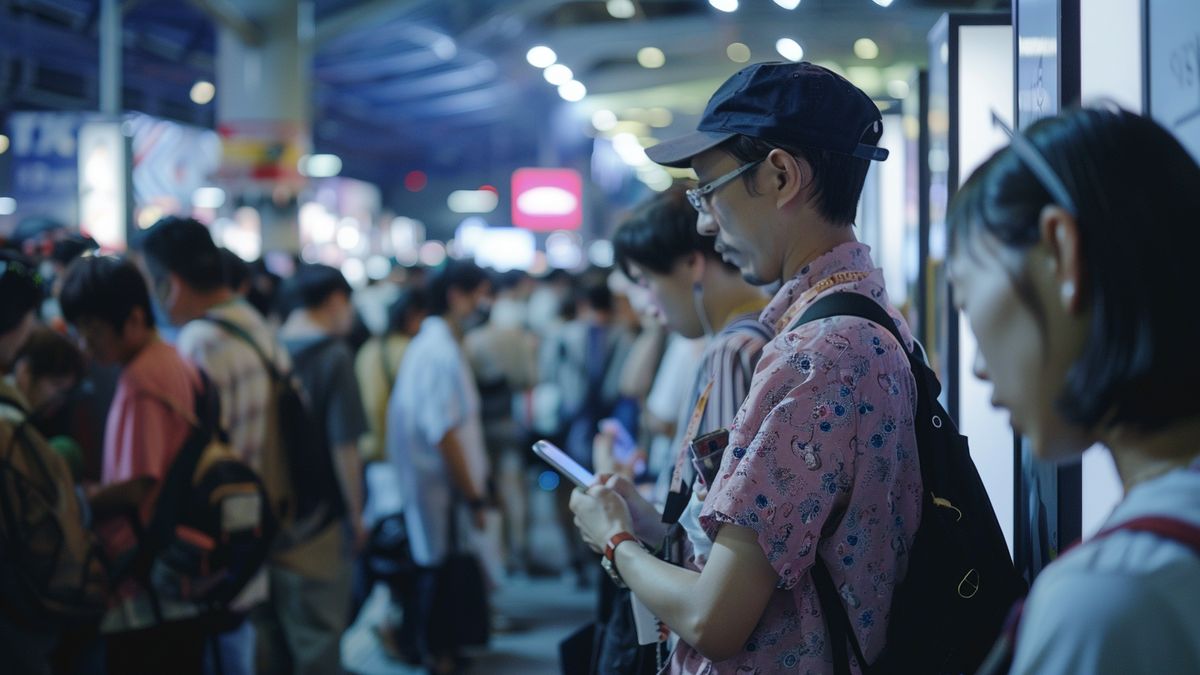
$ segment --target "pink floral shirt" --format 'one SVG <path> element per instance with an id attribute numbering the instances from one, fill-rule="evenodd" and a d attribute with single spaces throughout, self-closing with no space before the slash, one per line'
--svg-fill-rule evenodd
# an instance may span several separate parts
<path id="1" fill-rule="evenodd" d="M 882 272 L 873 266 L 867 246 L 855 243 L 840 245 L 801 270 L 797 277 L 785 283 L 760 317 L 778 335 L 764 349 L 747 398 L 735 418 L 722 467 L 701 512 L 701 524 L 714 540 L 722 524 L 730 523 L 755 530 L 762 549 L 779 576 L 779 585 L 740 655 L 714 664 L 681 641 L 672 656 L 672 673 L 833 673 L 827 630 L 810 572 L 817 554 L 823 558 L 839 591 L 867 660 L 874 660 L 883 649 L 893 589 L 906 572 L 907 556 L 920 519 L 921 486 L 913 418 L 916 404 L 915 383 L 905 354 L 887 330 L 860 318 L 834 317 L 791 329 L 798 318 L 816 299 L 833 292 L 852 291 L 867 295 L 889 309 L 910 350 L 912 337 L 901 316 L 889 307 Z"/>

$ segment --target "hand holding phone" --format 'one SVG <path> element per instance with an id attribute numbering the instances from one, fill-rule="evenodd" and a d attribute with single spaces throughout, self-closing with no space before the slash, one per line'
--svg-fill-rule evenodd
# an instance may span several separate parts
<path id="1" fill-rule="evenodd" d="M 573 459 L 565 452 L 552 443 L 546 440 L 539 440 L 532 447 L 534 452 L 541 458 L 579 487 L 586 490 L 594 484 L 595 478 L 593 474 Z"/>

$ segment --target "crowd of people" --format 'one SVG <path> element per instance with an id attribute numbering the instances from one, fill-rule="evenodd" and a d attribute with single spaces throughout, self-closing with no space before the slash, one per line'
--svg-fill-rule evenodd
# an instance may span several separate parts
<path id="1" fill-rule="evenodd" d="M 1069 459 L 1100 442 L 1112 453 L 1127 494 L 1099 536 L 1063 555 L 1035 581 L 1021 612 L 1007 611 L 1025 593 L 965 449 L 937 400 L 937 382 L 853 225 L 869 163 L 886 159 L 879 110 L 866 94 L 825 68 L 801 63 L 751 65 L 713 94 L 696 133 L 649 148 L 651 160 L 694 170 L 699 179 L 647 198 L 611 235 L 616 267 L 533 277 L 453 259 L 433 269 L 395 267 L 391 277 L 356 291 L 335 267 L 299 262 L 286 280 L 218 248 L 202 222 L 165 217 L 115 257 L 62 228 L 28 233 L 0 252 L 0 440 L 4 452 L 0 650 L 17 673 L 342 672 L 341 637 L 375 584 L 384 584 L 397 611 L 375 629 L 394 657 L 438 674 L 459 671 L 465 651 L 504 623 L 487 598 L 510 574 L 567 574 L 599 594 L 597 619 L 562 656 L 566 673 L 904 672 L 1159 673 L 1200 671 L 1200 396 L 1194 386 L 1200 322 L 1188 319 L 1190 254 L 1199 248 L 1200 169 L 1175 138 L 1149 119 L 1115 108 L 1076 109 L 1037 123 L 975 171 L 950 204 L 949 270 L 955 301 L 978 338 L 976 369 L 1042 458 Z M 562 571 L 530 542 L 530 497 L 545 466 L 528 448 L 547 439 L 595 477 L 586 489 L 563 480 L 557 489 Z"/>

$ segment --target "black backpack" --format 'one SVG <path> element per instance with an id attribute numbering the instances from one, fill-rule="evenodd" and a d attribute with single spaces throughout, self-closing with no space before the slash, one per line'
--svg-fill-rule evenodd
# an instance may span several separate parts
<path id="1" fill-rule="evenodd" d="M 974 673 L 1000 634 L 1009 611 L 1028 589 L 1014 566 L 990 500 L 969 453 L 968 444 L 937 399 L 941 387 L 934 373 L 920 357 L 907 353 L 918 391 L 915 425 L 923 491 L 922 517 L 910 552 L 906 577 L 894 592 L 885 648 L 876 662 L 867 666 L 842 600 L 822 559 L 818 556 L 812 574 L 830 633 L 835 674 L 850 675 L 848 642 L 863 674 L 947 674 Z M 893 335 L 903 350 L 904 344 L 890 315 L 876 301 L 855 292 L 837 292 L 823 297 L 806 310 L 793 327 L 830 317 L 854 316 L 876 323 Z"/>
<path id="2" fill-rule="evenodd" d="M 271 399 L 267 406 L 269 432 L 264 446 L 262 473 L 274 512 L 280 523 L 279 550 L 285 550 L 308 540 L 345 514 L 345 506 L 331 452 L 326 437 L 319 430 L 307 396 L 299 382 L 289 374 L 281 372 L 249 333 L 237 324 L 222 318 L 207 316 L 201 320 L 210 321 L 251 347 L 259 357 L 271 379 Z"/>
<path id="3" fill-rule="evenodd" d="M 229 605 L 264 564 L 277 530 L 262 481 L 254 470 L 232 454 L 219 429 L 219 397 L 208 379 L 201 372 L 202 386 L 196 391 L 194 412 L 181 410 L 165 398 L 158 399 L 190 423 L 190 431 L 157 488 L 149 518 L 141 515 L 143 501 L 154 493 L 154 481 L 138 478 L 109 486 L 92 498 L 93 514 L 109 559 L 110 582 L 116 585 L 129 578 L 148 593 L 156 623 L 163 622 L 162 600 L 192 603 L 209 622 L 222 631 L 238 619 L 229 613 Z"/>

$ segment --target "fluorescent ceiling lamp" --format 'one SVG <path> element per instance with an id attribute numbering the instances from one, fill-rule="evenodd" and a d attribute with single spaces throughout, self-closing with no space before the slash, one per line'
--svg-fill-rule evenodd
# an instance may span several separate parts
<path id="1" fill-rule="evenodd" d="M 785 9 L 792 10 L 799 6 L 801 0 L 774 0 L 775 4 Z"/>
<path id="2" fill-rule="evenodd" d="M 878 45 L 874 41 L 869 38 L 861 38 L 855 41 L 853 49 L 856 56 L 861 59 L 868 60 L 872 60 L 878 57 L 879 53 Z"/>
<path id="3" fill-rule="evenodd" d="M 636 14 L 636 9 L 632 0 L 607 0 L 606 5 L 607 10 L 612 18 L 623 19 L 631 18 Z"/>
<path id="4" fill-rule="evenodd" d="M 498 197 L 495 192 L 488 190 L 456 190 L 450 194 L 447 200 L 447 205 L 450 210 L 456 213 L 489 213 L 495 210 L 498 204 Z"/>
<path id="5" fill-rule="evenodd" d="M 745 63 L 749 61 L 751 57 L 751 51 L 748 46 L 743 43 L 735 42 L 727 46 L 726 52 L 729 59 L 734 62 L 739 63 Z"/>
<path id="6" fill-rule="evenodd" d="M 876 4 L 882 7 L 889 7 L 893 2 L 893 0 L 873 0 Z"/>
<path id="7" fill-rule="evenodd" d="M 637 54 L 637 62 L 643 67 L 649 69 L 661 68 L 665 63 L 665 55 L 660 48 L 653 47 L 642 47 Z"/>
<path id="8" fill-rule="evenodd" d="M 526 55 L 527 62 L 534 67 L 545 68 L 554 64 L 557 60 L 557 54 L 550 48 L 543 45 L 538 45 L 529 49 Z"/>
<path id="9" fill-rule="evenodd" d="M 739 5 L 738 0 L 709 0 L 709 4 L 716 9 L 720 11 L 730 13 L 736 11 Z"/>
<path id="10" fill-rule="evenodd" d="M 342 161 L 338 156 L 330 154 L 303 155 L 298 162 L 298 171 L 305 176 L 315 178 L 325 178 L 337 176 L 342 168 Z"/>
<path id="11" fill-rule="evenodd" d="M 801 45 L 791 38 L 780 38 L 776 43 L 776 51 L 784 58 L 794 62 L 798 62 L 802 60 L 804 55 L 804 51 Z"/>
<path id="12" fill-rule="evenodd" d="M 562 64 L 554 64 L 549 66 L 544 70 L 543 75 L 546 81 L 554 86 L 562 85 L 573 79 L 573 73 L 570 68 Z"/>
<path id="13" fill-rule="evenodd" d="M 192 203 L 195 208 L 215 209 L 219 208 L 224 204 L 226 197 L 225 191 L 218 187 L 202 187 L 195 190 L 192 197 Z"/>
<path id="14" fill-rule="evenodd" d="M 559 95 L 565 100 L 571 102 L 581 101 L 586 95 L 587 91 L 585 86 L 574 79 L 559 86 L 558 91 Z"/>

